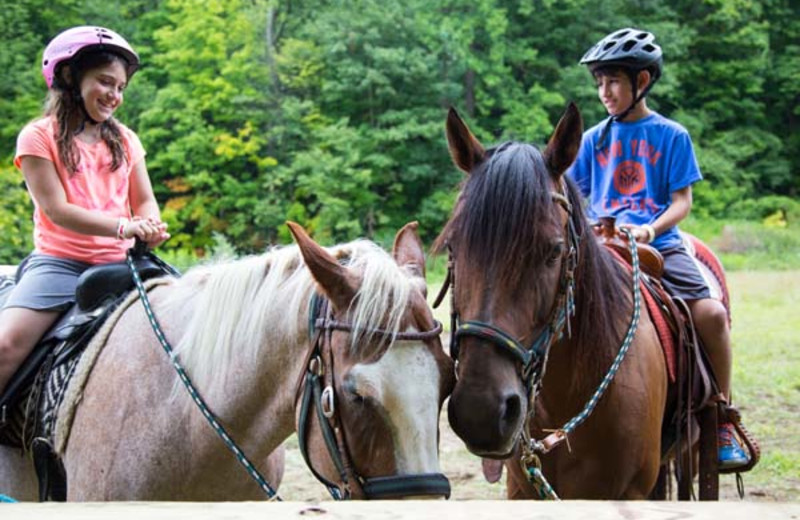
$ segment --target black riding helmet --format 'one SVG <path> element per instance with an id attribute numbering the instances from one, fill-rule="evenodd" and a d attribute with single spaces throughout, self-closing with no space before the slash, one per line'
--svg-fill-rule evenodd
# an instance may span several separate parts
<path id="1" fill-rule="evenodd" d="M 646 96 L 650 89 L 661 77 L 663 61 L 663 55 L 661 47 L 655 43 L 655 37 L 652 33 L 632 28 L 624 28 L 616 31 L 606 36 L 588 50 L 580 60 L 580 64 L 587 65 L 592 73 L 600 69 L 620 67 L 627 71 L 632 83 L 634 101 L 627 109 L 620 114 L 610 118 L 597 144 L 597 148 L 601 148 L 612 121 L 624 119 L 639 101 Z M 636 78 L 641 70 L 646 70 L 650 72 L 651 80 L 641 93 L 637 93 L 637 85 Z"/>
<path id="2" fill-rule="evenodd" d="M 661 47 L 655 43 L 655 38 L 652 33 L 631 28 L 627 28 L 613 32 L 602 39 L 585 53 L 579 64 L 586 65 L 593 71 L 599 67 L 616 66 L 632 69 L 637 72 L 646 69 L 651 73 L 653 79 L 650 83 L 654 83 L 660 78 L 663 61 L 663 55 Z"/>

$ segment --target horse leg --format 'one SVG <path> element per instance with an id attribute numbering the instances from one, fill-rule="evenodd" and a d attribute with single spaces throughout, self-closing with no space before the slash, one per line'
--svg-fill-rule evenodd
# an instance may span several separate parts
<path id="1" fill-rule="evenodd" d="M 688 501 L 694 499 L 694 476 L 696 475 L 698 462 L 697 451 L 698 442 L 692 442 L 682 450 L 678 457 L 680 457 L 680 465 L 676 464 L 676 476 L 678 492 L 678 500 L 683 501 Z"/>
<path id="2" fill-rule="evenodd" d="M 0 445 L 0 493 L 18 501 L 38 501 L 38 484 L 33 464 L 29 456 L 21 453 L 19 449 Z"/>

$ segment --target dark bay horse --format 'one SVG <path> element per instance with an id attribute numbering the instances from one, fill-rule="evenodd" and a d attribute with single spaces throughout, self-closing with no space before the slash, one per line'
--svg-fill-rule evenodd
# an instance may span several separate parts
<path id="1" fill-rule="evenodd" d="M 448 408 L 450 425 L 472 453 L 488 459 L 507 460 L 509 498 L 537 498 L 550 491 L 562 498 L 605 499 L 646 499 L 656 483 L 661 463 L 661 431 L 668 391 L 668 373 L 656 330 L 645 309 L 638 313 L 631 274 L 598 244 L 583 211 L 580 194 L 564 173 L 575 157 L 581 141 L 583 122 L 576 105 L 570 104 L 543 152 L 528 144 L 511 141 L 486 150 L 452 109 L 447 120 L 447 138 L 453 162 L 467 175 L 452 215 L 436 242 L 435 250 L 450 250 L 455 331 L 450 353 L 457 356 L 457 381 Z M 627 354 L 591 413 L 581 416 L 614 363 L 627 336 Z M 545 439 L 543 450 L 534 455 L 523 440 Z M 577 416 L 582 423 L 567 434 L 555 431 Z M 631 326 L 635 313 L 639 326 Z"/>

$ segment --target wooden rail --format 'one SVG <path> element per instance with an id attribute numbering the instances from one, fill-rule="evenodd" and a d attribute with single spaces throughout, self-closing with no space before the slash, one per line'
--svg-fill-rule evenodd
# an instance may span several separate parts
<path id="1" fill-rule="evenodd" d="M 622 502 L 578 501 L 555 503 L 520 501 L 401 501 L 375 502 L 326 502 L 315 503 L 291 502 L 195 503 L 155 502 L 129 503 L 84 503 L 0 504 L 0 517 L 4 520 L 32 520 L 40 518 L 56 518 L 60 520 L 138 520 L 143 519 L 154 520 L 259 519 L 334 519 L 357 518 L 376 520 L 392 519 L 439 520 L 465 519 L 474 520 L 512 518 L 518 519 L 601 520 L 636 519 L 659 520 L 677 519 L 700 520 L 800 520 L 800 503 L 710 502 L 697 503 L 661 502 Z"/>

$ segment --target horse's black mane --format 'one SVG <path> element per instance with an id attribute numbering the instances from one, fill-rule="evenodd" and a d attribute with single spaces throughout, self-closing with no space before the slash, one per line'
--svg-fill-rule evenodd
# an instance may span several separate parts
<path id="1" fill-rule="evenodd" d="M 508 142 L 487 150 L 485 159 L 465 179 L 454 213 L 435 244 L 435 250 L 442 250 L 449 244 L 458 249 L 459 258 L 478 266 L 484 272 L 497 275 L 493 291 L 513 291 L 523 278 L 545 262 L 549 255 L 551 238 L 559 232 L 560 224 L 551 194 L 552 186 L 551 175 L 539 150 L 526 143 Z M 587 356 L 586 362 L 606 364 L 606 356 L 600 355 L 600 345 L 618 345 L 628 320 L 620 317 L 629 314 L 631 291 L 624 272 L 609 255 L 601 251 L 584 213 L 582 198 L 575 184 L 566 177 L 567 195 L 573 206 L 572 220 L 580 240 L 575 294 L 576 316 L 572 323 L 572 334 L 576 343 L 595 351 Z"/>

